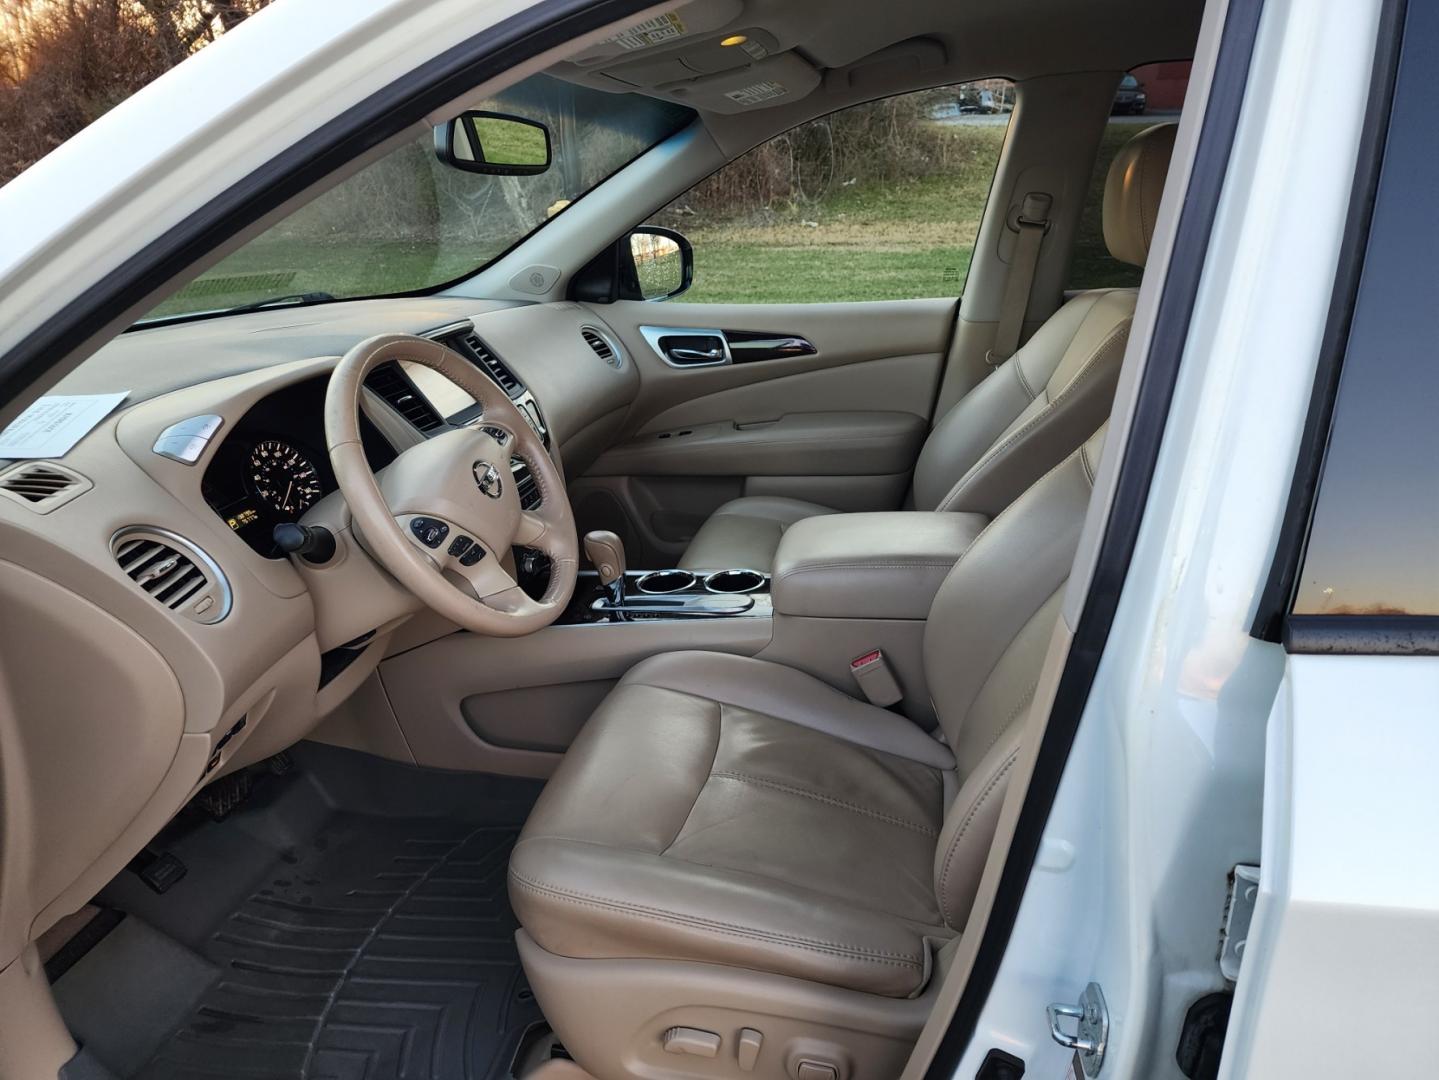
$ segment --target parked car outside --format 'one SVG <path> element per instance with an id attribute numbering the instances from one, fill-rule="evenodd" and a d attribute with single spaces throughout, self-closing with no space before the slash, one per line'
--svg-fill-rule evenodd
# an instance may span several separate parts
<path id="1" fill-rule="evenodd" d="M 1133 74 L 1126 74 L 1121 80 L 1111 110 L 1112 114 L 1141 115 L 1147 110 L 1147 94 L 1142 83 Z"/>

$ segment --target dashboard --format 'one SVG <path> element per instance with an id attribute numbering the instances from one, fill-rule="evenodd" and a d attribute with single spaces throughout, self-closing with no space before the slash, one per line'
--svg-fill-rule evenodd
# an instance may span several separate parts
<path id="1" fill-rule="evenodd" d="M 338 488 L 329 463 L 322 417 L 328 379 L 321 377 L 297 383 L 270 394 L 246 412 L 220 443 L 204 473 L 201 485 L 202 498 L 237 536 L 262 557 L 277 559 L 284 556 L 271 537 L 276 525 L 297 521 L 318 501 Z M 374 471 L 386 467 L 398 454 L 367 417 L 361 417 L 361 436 L 367 459 Z"/>
<path id="2" fill-rule="evenodd" d="M 573 473 L 583 472 L 619 434 L 639 388 L 637 365 L 601 355 L 585 335 L 602 325 L 596 312 L 575 303 L 519 304 L 430 296 L 340 303 L 303 311 L 271 310 L 127 332 L 105 344 L 49 391 L 56 394 L 121 393 L 125 400 L 57 461 L 0 462 L 0 616 L 14 655 L 5 670 L 7 697 L 36 732 L 18 741 L 17 773 L 32 777 L 30 819 L 44 826 L 35 841 L 36 925 L 44 927 L 95 895 L 205 782 L 280 752 L 309 733 L 361 690 L 400 631 L 446 636 L 444 622 L 413 624 L 421 603 L 363 550 L 330 467 L 323 421 L 327 385 L 340 355 L 375 334 L 402 332 L 442 338 L 500 385 Z M 362 439 L 370 464 L 378 471 L 449 423 L 472 421 L 474 402 L 404 361 L 371 373 L 362 403 Z M 339 553 L 324 566 L 275 556 L 273 526 L 302 518 L 332 531 Z"/>
<path id="3" fill-rule="evenodd" d="M 250 407 L 220 442 L 203 475 L 201 490 L 204 501 L 253 551 L 267 559 L 284 559 L 284 553 L 272 539 L 276 525 L 296 522 L 338 486 L 328 459 L 323 420 L 328 378 L 316 376 L 272 392 Z M 427 366 L 402 360 L 378 366 L 366 379 L 366 388 L 388 406 L 404 429 L 399 448 L 449 427 L 479 421 L 480 407 L 468 394 Z M 551 440 L 539 403 L 517 373 L 482 340 L 468 321 L 431 332 L 430 336 L 447 344 L 506 392 L 548 450 Z M 397 458 L 397 448 L 362 411 L 360 420 L 362 442 L 371 470 L 378 472 Z M 538 493 L 524 463 L 516 458 L 511 465 L 526 508 Z"/>

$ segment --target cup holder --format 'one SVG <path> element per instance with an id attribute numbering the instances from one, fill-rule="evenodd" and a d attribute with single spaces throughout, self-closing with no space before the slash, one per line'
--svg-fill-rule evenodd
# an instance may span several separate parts
<path id="1" fill-rule="evenodd" d="M 650 572 L 640 577 L 636 583 L 637 587 L 641 592 L 649 594 L 666 594 L 680 592 L 694 587 L 698 580 L 695 574 L 685 570 L 670 569 Z"/>
<path id="2" fill-rule="evenodd" d="M 703 580 L 706 590 L 713 593 L 732 594 L 750 593 L 761 589 L 765 583 L 765 576 L 757 571 L 742 569 L 729 569 L 710 574 Z"/>

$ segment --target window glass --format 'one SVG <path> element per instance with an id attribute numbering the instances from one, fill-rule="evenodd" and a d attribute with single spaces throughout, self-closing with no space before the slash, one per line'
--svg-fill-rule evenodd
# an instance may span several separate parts
<path id="1" fill-rule="evenodd" d="M 695 275 L 685 301 L 794 303 L 955 296 L 961 291 L 1014 103 L 1013 85 L 1000 79 L 902 95 L 850 108 L 804 124 L 740 157 L 666 207 L 651 222 L 682 231 L 694 245 Z"/>
<path id="2" fill-rule="evenodd" d="M 1424 64 L 1409 64 L 1407 55 L 1398 77 L 1375 206 L 1306 550 L 1297 583 L 1293 614 L 1327 616 L 1439 616 L 1439 343 L 1439 283 L 1434 260 L 1439 238 L 1439 217 L 1433 209 L 1439 174 L 1433 119 L 1439 112 L 1439 85 Z M 1439 9 L 1421 5 L 1409 7 L 1404 41 L 1433 41 L 1439 33 Z"/>
<path id="3" fill-rule="evenodd" d="M 546 223 L 576 199 L 694 118 L 692 110 L 639 95 L 606 93 L 538 74 L 473 107 L 537 120 L 549 128 L 553 161 L 547 170 L 532 176 L 498 176 L 463 172 L 438 161 L 431 135 L 395 150 L 269 228 L 163 302 L 148 318 L 207 312 L 278 297 L 343 298 L 424 291 L 473 273 Z"/>
<path id="4" fill-rule="evenodd" d="M 1191 61 L 1180 61 L 1144 65 L 1125 75 L 1118 86 L 1111 109 L 1111 117 L 1102 138 L 1087 192 L 1069 274 L 1069 289 L 1082 289 L 1116 287 L 1138 287 L 1143 269 L 1111 258 L 1103 238 L 1103 195 L 1109 167 L 1121 147 L 1134 135 L 1154 124 L 1177 121 L 1190 75 Z"/>

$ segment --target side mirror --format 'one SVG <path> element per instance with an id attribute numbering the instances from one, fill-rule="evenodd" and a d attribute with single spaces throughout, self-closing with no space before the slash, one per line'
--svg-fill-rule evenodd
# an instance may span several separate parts
<path id="1" fill-rule="evenodd" d="M 451 167 L 467 172 L 494 175 L 534 175 L 545 172 L 551 164 L 551 143 L 549 129 L 542 123 L 512 115 L 481 111 L 466 111 L 435 130 L 435 149 L 440 160 Z"/>
<path id="2" fill-rule="evenodd" d="M 625 299 L 664 300 L 679 295 L 692 285 L 694 267 L 692 246 L 680 233 L 656 226 L 642 226 L 632 231 L 622 243 L 620 266 L 620 294 Z"/>
<path id="3" fill-rule="evenodd" d="M 608 304 L 623 300 L 662 301 L 680 294 L 692 285 L 694 267 L 692 246 L 682 235 L 672 230 L 655 226 L 640 226 L 609 244 L 570 279 L 569 299 L 590 303 Z"/>

